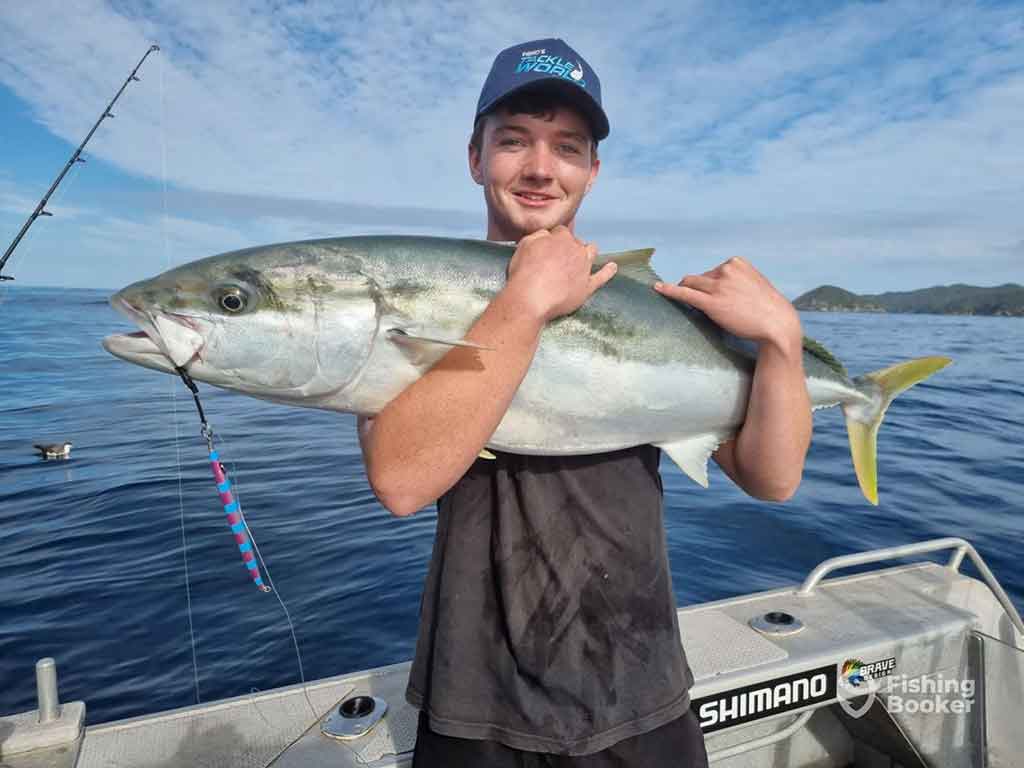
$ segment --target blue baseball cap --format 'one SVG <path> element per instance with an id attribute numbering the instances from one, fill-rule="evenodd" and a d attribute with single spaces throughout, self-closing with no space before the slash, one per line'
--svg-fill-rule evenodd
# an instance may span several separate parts
<path id="1" fill-rule="evenodd" d="M 484 83 L 478 102 L 475 120 L 495 108 L 502 99 L 525 89 L 555 89 L 584 114 L 590 123 L 595 140 L 600 141 L 607 137 L 610 130 L 609 123 L 601 104 L 600 79 L 583 57 L 562 40 L 551 38 L 531 41 L 507 48 L 498 54 Z"/>

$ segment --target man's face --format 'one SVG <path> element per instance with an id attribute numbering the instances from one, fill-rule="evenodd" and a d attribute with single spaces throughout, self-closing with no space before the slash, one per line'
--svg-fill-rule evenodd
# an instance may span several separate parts
<path id="1" fill-rule="evenodd" d="M 564 225 L 572 229 L 577 209 L 596 178 L 600 163 L 592 154 L 591 132 L 585 119 L 573 109 L 560 107 L 551 114 L 536 116 L 509 113 L 500 109 L 486 117 L 479 151 L 471 145 L 469 149 L 470 172 L 475 181 L 483 187 L 488 211 L 488 239 L 516 241 L 535 231 Z"/>

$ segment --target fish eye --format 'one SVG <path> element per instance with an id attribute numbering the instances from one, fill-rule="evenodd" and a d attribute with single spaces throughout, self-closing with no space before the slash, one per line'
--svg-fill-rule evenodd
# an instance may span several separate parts
<path id="1" fill-rule="evenodd" d="M 240 289 L 236 287 L 230 287 L 221 291 L 218 300 L 220 307 L 227 312 L 233 314 L 238 313 L 245 309 L 247 302 L 246 294 Z"/>

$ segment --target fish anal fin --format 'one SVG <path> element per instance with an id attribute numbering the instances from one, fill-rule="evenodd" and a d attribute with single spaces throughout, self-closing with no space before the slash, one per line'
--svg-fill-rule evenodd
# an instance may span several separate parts
<path id="1" fill-rule="evenodd" d="M 680 468 L 684 473 L 704 488 L 708 488 L 708 477 L 707 466 L 708 460 L 717 447 L 728 439 L 728 435 L 721 433 L 706 433 L 667 443 L 656 443 L 655 445 L 665 452 Z"/>
<path id="2" fill-rule="evenodd" d="M 662 281 L 661 277 L 655 272 L 651 264 L 651 258 L 655 251 L 653 248 L 646 248 L 633 250 L 600 254 L 595 259 L 594 266 L 597 270 L 609 262 L 615 262 L 618 268 L 617 276 L 626 277 L 637 281 L 646 284 Z"/>

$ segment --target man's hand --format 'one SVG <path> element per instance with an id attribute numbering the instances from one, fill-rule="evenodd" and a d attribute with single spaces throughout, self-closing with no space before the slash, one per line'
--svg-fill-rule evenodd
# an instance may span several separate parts
<path id="1" fill-rule="evenodd" d="M 719 446 L 714 457 L 723 470 L 748 494 L 765 500 L 783 501 L 792 496 L 800 482 L 811 433 L 811 411 L 802 364 L 802 330 L 796 309 L 754 267 L 741 258 L 734 258 L 701 275 L 685 277 L 679 285 L 656 284 L 655 289 L 667 297 L 689 304 L 705 313 L 711 320 L 730 333 L 759 343 L 759 351 L 744 422 L 735 438 Z"/>
<path id="2" fill-rule="evenodd" d="M 566 226 L 558 226 L 551 230 L 540 230 L 521 239 L 509 265 L 505 293 L 513 297 L 534 317 L 543 323 L 574 311 L 613 277 L 618 266 L 611 262 L 592 275 L 591 271 L 597 252 L 597 246 L 577 240 Z"/>
<path id="3" fill-rule="evenodd" d="M 482 355 L 471 349 L 457 347 L 393 399 L 372 419 L 361 419 L 359 432 L 368 478 L 377 497 L 394 515 L 410 515 L 450 489 L 466 472 L 499 425 L 529 368 L 546 322 L 576 309 L 615 274 L 616 267 L 613 263 L 590 275 L 597 247 L 578 242 L 564 226 L 550 231 L 540 231 L 522 239 L 510 263 L 507 282 L 464 336 L 467 340 L 496 351 Z"/>
<path id="4" fill-rule="evenodd" d="M 735 257 L 700 275 L 687 276 L 677 286 L 658 282 L 654 288 L 663 295 L 688 304 L 702 311 L 719 326 L 734 335 L 761 343 L 773 344 L 788 353 L 801 349 L 802 333 L 798 314 L 791 304 L 763 275 L 744 259 Z"/>

